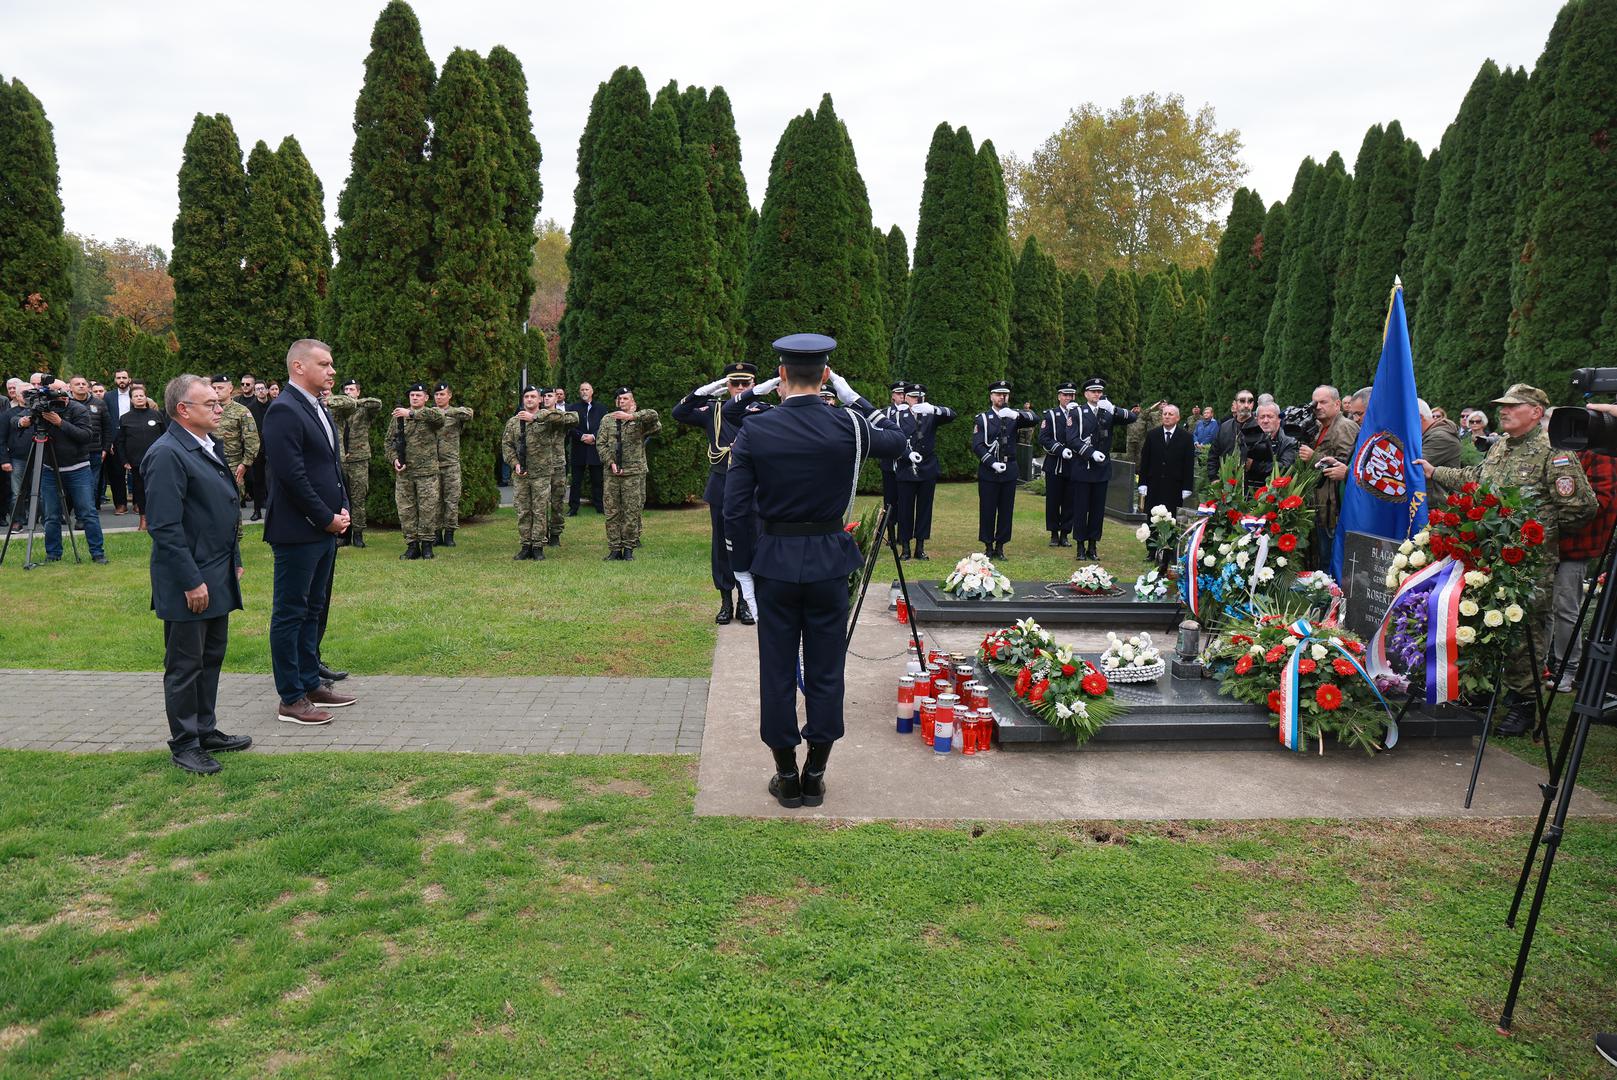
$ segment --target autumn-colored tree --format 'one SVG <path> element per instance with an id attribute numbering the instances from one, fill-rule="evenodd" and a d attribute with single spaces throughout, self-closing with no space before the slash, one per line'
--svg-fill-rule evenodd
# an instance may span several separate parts
<path id="1" fill-rule="evenodd" d="M 533 290 L 528 319 L 530 325 L 544 332 L 545 345 L 553 367 L 559 363 L 559 329 L 565 312 L 569 273 L 567 262 L 569 239 L 566 230 L 552 218 L 535 224 L 530 268 Z"/>
<path id="2" fill-rule="evenodd" d="M 104 313 L 113 318 L 128 318 L 134 327 L 146 334 L 164 335 L 174 328 L 174 284 L 168 270 L 168 256 L 161 247 L 120 238 L 102 248 L 106 279 L 110 289 L 104 303 Z"/>
<path id="3" fill-rule="evenodd" d="M 1170 264 L 1191 267 L 1212 262 L 1220 231 L 1219 211 L 1227 205 L 1246 170 L 1240 158 L 1241 142 L 1238 130 L 1219 130 L 1211 105 L 1189 114 L 1180 95 L 1125 97 L 1117 107 L 1106 111 L 1088 103 L 1071 112 L 1066 123 L 1025 161 L 1009 156 L 1005 171 L 1011 198 L 1011 233 L 1017 240 L 1033 234 L 1066 272 L 1081 269 L 1096 277 L 1113 268 L 1143 271 Z"/>

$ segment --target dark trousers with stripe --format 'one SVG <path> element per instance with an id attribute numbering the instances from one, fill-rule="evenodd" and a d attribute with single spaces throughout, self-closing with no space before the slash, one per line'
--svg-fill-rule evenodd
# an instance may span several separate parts
<path id="1" fill-rule="evenodd" d="M 1075 540 L 1098 543 L 1102 530 L 1108 481 L 1092 482 L 1079 481 L 1072 484 L 1072 535 Z"/>
<path id="2" fill-rule="evenodd" d="M 984 544 L 1002 544 L 1011 540 L 1016 482 L 988 482 L 980 480 L 978 484 L 979 502 L 979 540 Z"/>
<path id="3" fill-rule="evenodd" d="M 881 469 L 883 498 L 884 502 L 890 509 L 887 527 L 889 537 L 896 536 L 898 506 L 897 505 L 898 495 L 896 478 L 893 469 Z"/>
<path id="4" fill-rule="evenodd" d="M 729 553 L 725 542 L 724 503 L 726 472 L 711 470 L 704 490 L 704 498 L 710 510 L 711 537 L 710 550 L 711 576 L 715 588 L 722 592 L 732 592 L 737 586 L 730 564 Z"/>
<path id="5" fill-rule="evenodd" d="M 760 682 L 760 736 L 771 749 L 795 748 L 800 742 L 831 743 L 844 734 L 844 696 L 845 632 L 849 600 L 846 577 L 800 583 L 755 576 Z M 797 669 L 800 645 L 803 658 L 803 691 L 806 721 L 800 733 L 796 717 Z"/>
<path id="6" fill-rule="evenodd" d="M 909 481 L 899 477 L 895 485 L 897 492 L 897 539 L 900 544 L 908 544 L 913 540 L 924 541 L 930 537 L 933 506 L 936 484 L 935 480 Z"/>
<path id="7" fill-rule="evenodd" d="M 1045 514 L 1046 530 L 1052 534 L 1066 533 L 1072 530 L 1072 481 L 1068 476 L 1046 473 L 1046 510 Z"/>

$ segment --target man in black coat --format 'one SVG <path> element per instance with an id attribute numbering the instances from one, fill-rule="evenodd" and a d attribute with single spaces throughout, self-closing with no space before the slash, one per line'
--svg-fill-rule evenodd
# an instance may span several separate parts
<path id="1" fill-rule="evenodd" d="M 1259 430 L 1258 437 L 1247 444 L 1246 451 L 1246 485 L 1250 490 L 1265 484 L 1274 476 L 1290 469 L 1298 457 L 1299 445 L 1296 439 L 1285 434 L 1282 429 L 1279 408 L 1272 401 L 1258 406 L 1255 415 Z"/>
<path id="2" fill-rule="evenodd" d="M 103 395 L 103 400 L 113 432 L 114 445 L 106 457 L 103 468 L 103 488 L 110 491 L 115 513 L 121 515 L 128 511 L 128 497 L 125 483 L 128 471 L 125 467 L 130 464 L 139 465 L 139 458 L 132 463 L 119 457 L 117 442 L 117 434 L 122 417 L 131 409 L 131 389 L 134 383 L 126 369 L 119 369 L 114 373 L 112 389 Z M 97 506 L 101 505 L 102 489 L 97 490 Z"/>
<path id="3" fill-rule="evenodd" d="M 254 505 L 253 512 L 249 520 L 257 521 L 261 519 L 266 496 L 266 486 L 267 454 L 261 450 L 249 467 L 244 477 L 244 486 Z M 236 398 L 253 416 L 262 448 L 264 419 L 270 403 L 267 384 L 260 384 L 255 381 L 251 393 L 241 395 Z M 244 383 L 253 376 L 243 376 Z"/>
<path id="4" fill-rule="evenodd" d="M 1106 491 L 1110 480 L 1112 436 L 1115 426 L 1131 424 L 1138 419 L 1138 413 L 1114 406 L 1105 395 L 1106 379 L 1097 376 L 1087 380 L 1083 387 L 1085 401 L 1075 412 L 1076 446 L 1071 460 L 1072 500 L 1071 534 L 1077 546 L 1076 557 L 1081 560 L 1098 558 L 1096 547 L 1103 528 Z"/>
<path id="5" fill-rule="evenodd" d="M 62 556 L 61 527 L 64 497 L 83 530 L 94 562 L 104 564 L 108 561 L 104 552 L 102 531 L 95 503 L 95 465 L 100 462 L 103 448 L 99 414 L 93 414 L 69 394 L 61 406 L 40 413 L 46 427 L 41 429 L 52 437 L 43 450 L 46 456 L 35 464 L 42 465 L 40 481 L 40 501 L 43 512 L 47 561 L 59 561 Z M 33 417 L 27 412 L 10 420 L 14 431 L 23 430 L 33 437 Z M 49 385 L 57 393 L 68 392 L 68 385 L 57 379 Z"/>
<path id="6" fill-rule="evenodd" d="M 349 527 L 348 497 L 341 467 L 335 424 L 319 397 L 334 385 L 335 370 L 329 346 L 313 339 L 300 339 L 288 349 L 286 386 L 265 413 L 263 444 L 268 454 L 264 539 L 274 551 L 274 594 L 269 632 L 272 668 L 279 697 L 277 718 L 302 725 L 323 725 L 331 720 L 329 709 L 352 705 L 356 698 L 323 685 L 320 670 L 320 641 L 336 555 L 336 537 Z"/>
<path id="7" fill-rule="evenodd" d="M 1008 382 L 1000 379 L 990 386 L 990 408 L 973 418 L 972 451 L 978 459 L 979 523 L 979 539 L 990 558 L 1005 558 L 1004 544 L 1011 538 L 1015 495 L 1018 481 L 1017 432 L 1040 422 L 1032 412 L 1009 409 L 1011 388 Z"/>
<path id="8" fill-rule="evenodd" d="M 1223 459 L 1231 455 L 1244 462 L 1248 456 L 1247 450 L 1248 444 L 1259 439 L 1261 432 L 1253 413 L 1255 397 L 1251 390 L 1238 390 L 1232 402 L 1231 415 L 1220 423 L 1217 434 L 1209 448 L 1207 467 L 1207 477 L 1215 481 L 1219 476 Z"/>
<path id="9" fill-rule="evenodd" d="M 1077 385 L 1068 380 L 1058 385 L 1058 406 L 1043 413 L 1038 434 L 1039 443 L 1045 452 L 1043 471 L 1045 482 L 1045 508 L 1046 528 L 1050 535 L 1049 546 L 1068 546 L 1072 514 L 1072 482 L 1073 462 L 1080 441 L 1077 434 L 1076 409 Z"/>
<path id="10" fill-rule="evenodd" d="M 1182 425 L 1179 407 L 1169 404 L 1162 407 L 1162 426 L 1147 433 L 1142 444 L 1138 471 L 1139 491 L 1144 497 L 1147 511 L 1160 504 L 1173 512 L 1190 499 L 1194 486 L 1195 447 L 1193 433 L 1189 425 Z"/>
<path id="11" fill-rule="evenodd" d="M 147 399 L 144 383 L 131 383 L 130 403 L 120 417 L 118 433 L 115 442 L 115 456 L 108 461 L 126 476 L 128 500 L 141 517 L 136 531 L 146 530 L 144 482 L 140 467 L 146 453 L 168 427 L 168 417 Z M 122 482 L 114 486 L 115 492 L 126 490 L 126 485 Z"/>
<path id="12" fill-rule="evenodd" d="M 737 585 L 730 566 L 725 539 L 724 514 L 724 488 L 731 447 L 740 429 L 739 424 L 730 423 L 736 413 L 723 407 L 754 387 L 757 365 L 739 362 L 726 365 L 718 379 L 698 387 L 675 404 L 672 415 L 677 422 L 702 429 L 706 438 L 706 454 L 711 468 L 702 497 L 710 509 L 710 570 L 714 587 L 721 593 L 721 606 L 714 620 L 717 625 L 728 625 L 737 613 L 732 597 Z M 740 621 L 750 626 L 755 620 L 744 594 L 739 601 Z"/>
<path id="13" fill-rule="evenodd" d="M 604 406 L 593 401 L 594 392 L 591 383 L 583 382 L 579 386 L 580 400 L 566 404 L 565 410 L 579 415 L 579 423 L 569 428 L 567 436 L 570 444 L 571 470 L 567 516 L 577 516 L 580 504 L 584 476 L 588 475 L 590 483 L 591 503 L 598 514 L 604 514 L 602 474 L 603 467 L 595 443 L 600 423 L 609 410 Z"/>
<path id="14" fill-rule="evenodd" d="M 192 773 L 211 774 L 221 769 L 212 753 L 247 749 L 252 740 L 247 736 L 230 736 L 217 729 L 216 704 L 220 669 L 227 649 L 229 612 L 243 607 L 239 582 L 243 569 L 238 541 L 239 499 L 235 482 L 211 436 L 220 416 L 219 404 L 207 379 L 183 374 L 168 383 L 164 401 L 175 422 L 151 446 L 139 464 L 145 487 L 147 518 L 152 545 L 150 559 L 151 607 L 163 622 L 165 655 L 163 683 L 172 763 Z"/>
<path id="15" fill-rule="evenodd" d="M 903 559 L 912 558 L 910 543 L 914 541 L 913 559 L 926 560 L 925 541 L 929 538 L 936 486 L 941 470 L 936 453 L 936 428 L 956 418 L 953 409 L 936 406 L 925 400 L 926 390 L 923 384 L 913 383 L 906 387 L 907 409 L 899 413 L 897 428 L 906 440 L 905 452 L 895 462 L 895 486 L 897 493 L 897 538 Z"/>
<path id="16" fill-rule="evenodd" d="M 881 459 L 877 462 L 882 480 L 883 503 L 889 508 L 886 539 L 896 538 L 898 493 L 896 482 L 897 461 Z M 900 413 L 909 410 L 906 394 L 908 383 L 901 380 L 891 384 L 889 404 L 877 412 L 887 424 L 896 430 Z"/>

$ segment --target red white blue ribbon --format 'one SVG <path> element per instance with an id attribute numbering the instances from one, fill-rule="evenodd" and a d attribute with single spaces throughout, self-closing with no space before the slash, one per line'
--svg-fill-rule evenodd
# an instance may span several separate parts
<path id="1" fill-rule="evenodd" d="M 1300 721 L 1300 696 L 1298 689 L 1301 675 L 1300 664 L 1304 650 L 1310 646 L 1314 627 L 1307 619 L 1301 619 L 1287 626 L 1288 633 L 1298 639 L 1298 643 L 1282 669 L 1280 685 L 1281 706 L 1278 738 L 1286 748 L 1299 752 L 1304 748 Z M 1358 675 L 1365 680 L 1389 716 L 1384 745 L 1388 748 L 1395 746 L 1399 738 L 1398 728 L 1390 707 L 1369 675 L 1349 650 L 1342 645 L 1340 639 L 1333 636 L 1321 644 L 1336 651 L 1352 665 Z"/>
<path id="2" fill-rule="evenodd" d="M 1427 610 L 1427 637 L 1424 660 L 1426 702 L 1430 704 L 1453 701 L 1460 695 L 1458 627 L 1460 615 L 1459 607 L 1464 591 L 1464 565 L 1446 557 L 1408 576 L 1396 591 L 1380 626 L 1371 640 L 1369 650 L 1370 670 L 1377 675 L 1397 676 L 1387 657 L 1387 638 L 1395 607 L 1400 599 L 1408 595 L 1425 594 Z"/>
<path id="3" fill-rule="evenodd" d="M 1185 553 L 1181 560 L 1182 571 L 1181 576 L 1184 586 L 1186 603 L 1192 614 L 1199 614 L 1200 595 L 1199 582 L 1199 571 L 1202 543 L 1213 512 L 1211 508 L 1204 506 L 1197 509 L 1201 517 L 1187 530 Z"/>

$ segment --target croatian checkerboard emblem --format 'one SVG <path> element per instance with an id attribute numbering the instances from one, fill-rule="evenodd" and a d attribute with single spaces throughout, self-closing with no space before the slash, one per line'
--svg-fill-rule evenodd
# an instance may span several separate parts
<path id="1" fill-rule="evenodd" d="M 1363 442 L 1354 460 L 1352 471 L 1356 482 L 1373 496 L 1391 502 L 1404 502 L 1408 491 L 1406 454 L 1402 441 L 1388 431 L 1380 431 Z"/>

